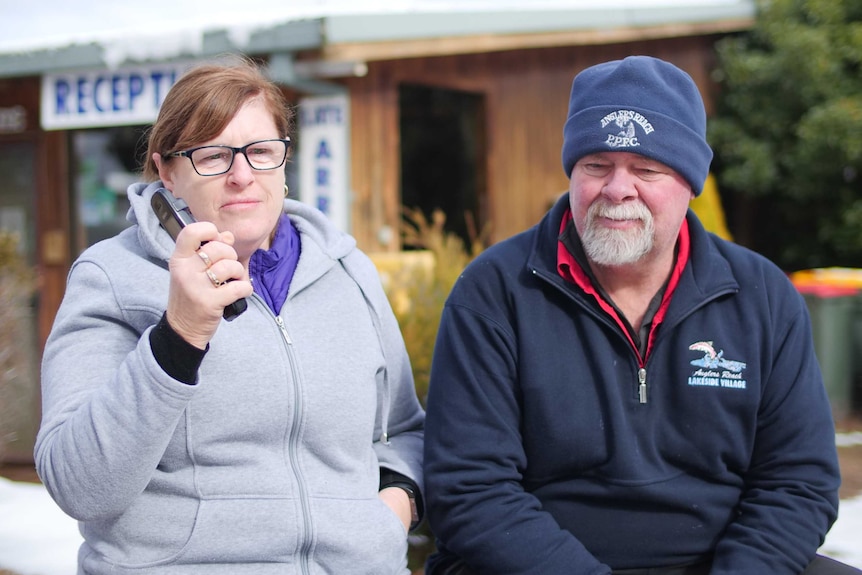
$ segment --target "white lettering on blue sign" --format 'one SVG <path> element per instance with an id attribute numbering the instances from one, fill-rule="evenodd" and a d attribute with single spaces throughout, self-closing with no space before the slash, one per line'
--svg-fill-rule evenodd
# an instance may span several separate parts
<path id="1" fill-rule="evenodd" d="M 156 118 L 160 107 L 169 90 L 189 64 L 178 63 L 146 67 L 139 67 L 114 70 L 96 70 L 45 75 L 42 79 L 41 110 L 42 128 L 48 130 L 152 123 Z"/>

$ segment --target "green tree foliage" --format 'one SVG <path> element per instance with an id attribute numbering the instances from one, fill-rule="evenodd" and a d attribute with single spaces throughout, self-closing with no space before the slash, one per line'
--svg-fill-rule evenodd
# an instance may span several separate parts
<path id="1" fill-rule="evenodd" d="M 757 0 L 758 16 L 752 29 L 744 34 L 721 39 L 716 46 L 719 65 L 715 73 L 721 89 L 717 109 L 709 123 L 709 139 L 716 153 L 713 168 L 726 203 L 729 222 L 737 240 L 770 257 L 786 270 L 833 266 L 859 267 L 862 262 L 862 64 L 862 2 L 858 0 Z"/>

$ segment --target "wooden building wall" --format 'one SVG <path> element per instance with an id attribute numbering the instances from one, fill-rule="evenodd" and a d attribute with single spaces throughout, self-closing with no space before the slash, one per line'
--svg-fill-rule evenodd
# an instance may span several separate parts
<path id="1" fill-rule="evenodd" d="M 370 62 L 367 76 L 346 81 L 351 94 L 353 215 L 352 230 L 360 246 L 367 251 L 392 251 L 400 248 L 398 240 L 387 244 L 380 242 L 380 230 L 385 227 L 396 233 L 400 215 L 400 173 L 398 87 L 404 82 L 481 93 L 485 98 L 487 153 L 487 217 L 490 222 L 492 242 L 501 240 L 527 228 L 539 220 L 554 199 L 567 189 L 568 180 L 561 166 L 562 129 L 566 116 L 571 82 L 576 73 L 590 65 L 635 54 L 651 55 L 671 61 L 688 72 L 700 86 L 709 110 L 712 91 L 708 76 L 713 66 L 712 35 L 615 44 L 551 48 Z"/>

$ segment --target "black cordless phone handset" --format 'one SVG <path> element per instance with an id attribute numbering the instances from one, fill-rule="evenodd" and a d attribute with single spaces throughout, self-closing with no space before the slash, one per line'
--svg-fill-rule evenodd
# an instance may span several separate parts
<path id="1" fill-rule="evenodd" d="M 175 241 L 181 229 L 187 225 L 196 221 L 192 215 L 187 205 L 180 199 L 174 198 L 170 192 L 164 189 L 160 189 L 152 196 L 151 205 L 162 226 L 171 236 Z M 227 306 L 224 310 L 223 316 L 225 320 L 231 321 L 247 310 L 247 302 L 244 297 Z"/>

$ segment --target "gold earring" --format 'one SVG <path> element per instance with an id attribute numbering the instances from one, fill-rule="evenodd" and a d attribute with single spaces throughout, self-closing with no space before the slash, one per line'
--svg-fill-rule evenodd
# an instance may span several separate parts
<path id="1" fill-rule="evenodd" d="M 287 184 L 285 184 L 284 187 L 284 197 L 287 198 L 289 194 L 289 188 Z"/>

